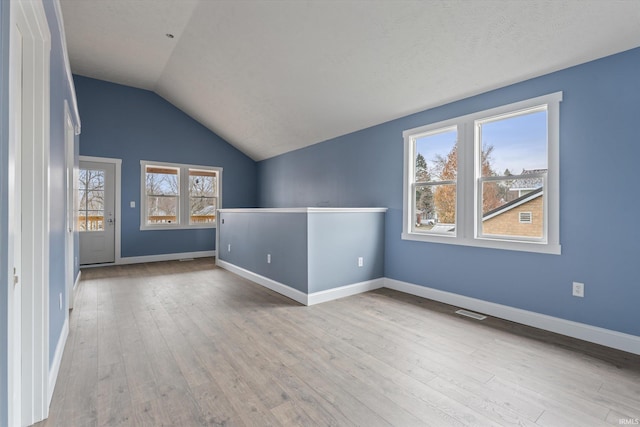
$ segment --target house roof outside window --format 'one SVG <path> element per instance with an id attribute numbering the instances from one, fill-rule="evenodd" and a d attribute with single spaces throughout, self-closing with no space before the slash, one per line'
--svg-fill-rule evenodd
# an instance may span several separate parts
<path id="1" fill-rule="evenodd" d="M 530 190 L 534 190 L 543 187 L 543 178 L 538 176 L 536 177 L 527 178 L 515 180 L 512 184 L 509 189 L 512 191 Z M 521 175 L 538 174 L 547 172 L 547 169 L 535 169 L 529 170 L 523 169 Z"/>

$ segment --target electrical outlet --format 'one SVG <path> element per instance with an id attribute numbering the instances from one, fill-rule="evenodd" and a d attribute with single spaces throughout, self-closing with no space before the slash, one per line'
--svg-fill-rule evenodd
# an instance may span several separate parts
<path id="1" fill-rule="evenodd" d="M 584 283 L 577 282 L 573 282 L 572 289 L 572 295 L 578 297 L 584 297 Z"/>
<path id="2" fill-rule="evenodd" d="M 363 267 L 364 264 L 363 257 L 358 257 L 358 267 Z"/>
<path id="3" fill-rule="evenodd" d="M 59 293 L 59 309 L 62 310 L 63 308 L 63 304 L 62 293 Z"/>
<path id="4" fill-rule="evenodd" d="M 228 252 L 231 252 L 231 244 L 228 244 Z"/>
<path id="5" fill-rule="evenodd" d="M 135 201 L 130 201 L 130 208 L 135 208 L 136 204 L 135 205 Z"/>
<path id="6" fill-rule="evenodd" d="M 267 254 L 267 263 L 270 264 L 271 262 L 271 254 Z"/>

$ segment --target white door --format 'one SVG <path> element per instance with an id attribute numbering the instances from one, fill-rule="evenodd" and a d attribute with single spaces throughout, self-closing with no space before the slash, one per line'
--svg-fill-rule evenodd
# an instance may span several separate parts
<path id="1" fill-rule="evenodd" d="M 8 414 L 8 425 L 21 425 L 22 363 L 21 319 L 22 293 L 21 279 L 22 227 L 21 185 L 22 147 L 22 139 L 23 117 L 22 113 L 23 95 L 23 35 L 21 30 L 22 22 L 16 19 L 11 28 L 10 69 L 10 111 L 13 112 L 9 126 L 9 168 L 8 175 L 9 183 L 8 206 L 8 267 L 9 271 L 8 308 L 8 386 L 9 391 Z"/>
<path id="2" fill-rule="evenodd" d="M 80 161 L 78 187 L 78 198 L 79 202 L 78 219 L 80 265 L 108 263 L 115 263 L 115 223 L 117 219 L 115 209 L 115 165 L 111 163 Z"/>

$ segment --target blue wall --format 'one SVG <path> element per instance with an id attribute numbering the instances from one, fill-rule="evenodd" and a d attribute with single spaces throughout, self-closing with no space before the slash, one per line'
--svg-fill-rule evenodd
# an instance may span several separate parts
<path id="1" fill-rule="evenodd" d="M 268 212 L 257 210 L 238 212 L 221 211 L 219 259 L 308 294 L 384 277 L 384 212 L 290 212 Z M 364 257 L 364 266 L 357 267 L 358 257 Z M 267 262 L 267 254 L 271 254 L 271 263 Z"/>
<path id="2" fill-rule="evenodd" d="M 249 213 L 221 212 L 221 220 L 225 220 L 221 226 L 219 259 L 243 268 L 281 283 L 305 293 L 308 289 L 307 244 L 307 213 L 275 213 L 253 212 Z M 267 254 L 271 254 L 271 263 L 267 263 Z M 231 251 L 227 250 L 231 243 Z"/>
<path id="3" fill-rule="evenodd" d="M 8 113 L 9 35 L 10 26 L 9 15 L 10 1 L 0 1 L 0 8 L 0 427 L 8 424 L 7 414 L 8 410 L 7 357 L 8 343 L 7 339 L 8 317 L 8 282 L 7 260 L 8 244 L 8 213 L 7 209 L 8 195 L 8 124 L 9 120 Z"/>
<path id="4" fill-rule="evenodd" d="M 384 235 L 385 213 L 344 213 L 308 213 L 308 293 L 318 292 L 384 277 Z M 358 267 L 358 257 L 363 257 L 363 267 Z"/>
<path id="5" fill-rule="evenodd" d="M 60 292 L 65 299 L 65 244 L 64 240 L 65 226 L 65 158 L 64 135 L 64 99 L 71 99 L 71 91 L 65 73 L 60 35 L 53 2 L 43 2 L 51 34 L 50 79 L 51 92 L 50 127 L 50 212 L 50 268 L 49 285 L 50 299 L 49 316 L 50 362 L 52 361 L 66 317 L 64 311 L 60 310 L 58 302 Z M 0 321 L 0 383 L 0 425 L 7 425 L 7 343 L 7 282 L 8 274 L 6 262 L 7 246 L 7 177 L 8 161 L 7 157 L 8 143 L 8 95 L 9 13 L 9 2 L 3 1 L 0 7 L 2 29 L 0 33 L 2 49 L 0 68 L 0 166 L 0 230 L 0 251 L 3 255 L 0 259 Z"/>
<path id="6" fill-rule="evenodd" d="M 65 113 L 64 104 L 65 100 L 71 105 L 72 93 L 66 74 L 61 38 L 53 2 L 45 0 L 44 5 L 51 35 L 50 80 L 50 171 L 49 175 L 50 185 L 50 276 L 49 289 L 49 351 L 50 363 L 53 362 L 56 349 L 67 314 L 59 307 L 59 294 L 66 300 L 65 274 L 66 256 L 65 236 L 66 232 L 66 163 L 65 132 Z"/>
<path id="7" fill-rule="evenodd" d="M 636 215 L 640 208 L 637 192 L 637 173 L 640 150 L 637 127 L 640 95 L 640 48 L 486 93 L 409 116 L 263 161 L 258 164 L 259 207 L 340 206 L 386 206 L 385 275 L 390 278 L 635 335 L 640 335 L 640 264 L 637 260 L 640 244 Z M 560 121 L 560 182 L 561 188 L 560 226 L 562 255 L 545 255 L 401 240 L 403 187 L 403 130 L 557 91 L 564 91 Z M 585 298 L 571 297 L 571 281 L 585 282 Z"/>
<path id="8" fill-rule="evenodd" d="M 146 160 L 223 167 L 222 207 L 254 207 L 257 199 L 255 162 L 156 94 L 148 91 L 79 76 L 74 76 L 79 108 L 82 118 L 82 133 L 80 137 L 80 155 L 117 158 L 122 159 L 121 257 L 127 257 L 211 250 L 215 249 L 215 229 L 140 231 L 140 160 Z M 129 208 L 129 201 L 136 201 L 136 208 Z"/>

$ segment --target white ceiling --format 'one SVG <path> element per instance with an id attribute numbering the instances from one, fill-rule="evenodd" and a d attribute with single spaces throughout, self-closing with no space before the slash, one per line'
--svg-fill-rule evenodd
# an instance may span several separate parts
<path id="1" fill-rule="evenodd" d="M 640 46 L 640 0 L 492 0 L 425 0 L 419 1 L 379 0 L 61 0 L 72 72 L 82 75 L 154 91 L 257 161 L 465 97 Z"/>

